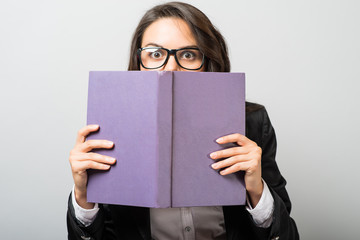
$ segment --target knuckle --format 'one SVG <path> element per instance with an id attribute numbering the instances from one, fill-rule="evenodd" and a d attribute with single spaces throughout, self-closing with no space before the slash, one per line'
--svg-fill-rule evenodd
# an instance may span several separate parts
<path id="1" fill-rule="evenodd" d="M 228 167 L 229 165 L 229 159 L 224 159 L 226 160 L 222 160 L 221 163 L 221 168 Z"/>
<path id="2" fill-rule="evenodd" d="M 223 166 L 223 161 L 217 161 L 216 164 L 217 164 L 217 168 L 222 168 Z"/>
<path id="3" fill-rule="evenodd" d="M 228 156 L 232 156 L 236 154 L 236 149 L 234 148 L 231 148 L 224 150 L 224 155 Z"/>
<path id="4" fill-rule="evenodd" d="M 257 146 L 255 151 L 259 154 L 261 155 L 262 153 L 262 149 L 258 146 Z"/>
<path id="5" fill-rule="evenodd" d="M 73 156 L 75 153 L 73 148 L 72 150 L 70 150 L 69 154 L 69 158 Z"/>
<path id="6" fill-rule="evenodd" d="M 240 171 L 242 166 L 241 163 L 237 163 L 235 166 L 236 171 Z"/>
<path id="7" fill-rule="evenodd" d="M 239 157 L 237 156 L 235 156 L 228 159 L 228 165 L 232 166 L 230 165 L 237 165 L 235 164 L 239 163 Z"/>
<path id="8" fill-rule="evenodd" d="M 234 136 L 238 139 L 242 139 L 242 137 L 242 136 L 244 136 L 239 133 L 235 133 Z"/>
<path id="9" fill-rule="evenodd" d="M 234 148 L 234 153 L 238 155 L 243 153 L 243 148 L 239 147 L 235 147 L 237 148 Z"/>
<path id="10" fill-rule="evenodd" d="M 69 156 L 73 156 L 77 154 L 78 154 L 78 150 L 74 147 L 74 148 L 70 150 L 69 155 Z"/>
<path id="11" fill-rule="evenodd" d="M 75 163 L 71 163 L 71 169 L 73 173 L 75 173 L 79 171 L 79 168 L 77 164 Z"/>
<path id="12" fill-rule="evenodd" d="M 259 168 L 261 165 L 261 158 L 256 157 L 254 161 L 253 160 L 253 165 L 255 168 Z"/>
<path id="13" fill-rule="evenodd" d="M 94 162 L 90 161 L 88 161 L 85 166 L 86 166 L 86 169 L 89 169 L 94 168 L 94 164 L 95 166 Z"/>
<path id="14" fill-rule="evenodd" d="M 240 166 L 239 168 L 238 164 L 236 164 L 228 168 L 228 172 L 229 174 L 232 173 L 236 172 L 240 170 Z"/>
<path id="15" fill-rule="evenodd" d="M 86 149 L 92 149 L 93 145 L 93 141 L 89 140 L 90 141 L 86 141 L 83 143 Z"/>
<path id="16" fill-rule="evenodd" d="M 97 154 L 92 152 L 90 152 L 87 154 L 89 159 L 93 159 L 92 160 L 96 158 Z"/>
<path id="17" fill-rule="evenodd" d="M 218 168 L 225 168 L 227 166 L 227 162 L 223 160 L 224 161 L 220 161 L 219 160 L 218 165 L 219 163 Z"/>
<path id="18" fill-rule="evenodd" d="M 240 163 L 242 160 L 243 159 L 242 156 L 238 155 L 235 157 L 234 158 L 235 163 Z"/>
<path id="19" fill-rule="evenodd" d="M 243 141 L 252 141 L 244 135 L 241 135 L 240 133 L 240 139 Z"/>
<path id="20" fill-rule="evenodd" d="M 79 136 L 83 136 L 84 134 L 84 128 L 80 128 L 82 129 L 78 130 L 77 135 Z"/>
<path id="21" fill-rule="evenodd" d="M 78 159 L 77 155 L 78 156 L 77 154 L 70 154 L 69 157 L 69 162 L 72 163 L 76 162 Z"/>
<path id="22" fill-rule="evenodd" d="M 222 161 L 227 164 L 225 165 L 229 165 L 227 166 L 232 165 L 236 162 L 236 156 L 232 156 L 228 158 Z"/>
<path id="23" fill-rule="evenodd" d="M 240 155 L 244 153 L 244 149 L 241 147 L 236 147 L 232 148 L 233 152 L 232 151 L 233 155 Z"/>

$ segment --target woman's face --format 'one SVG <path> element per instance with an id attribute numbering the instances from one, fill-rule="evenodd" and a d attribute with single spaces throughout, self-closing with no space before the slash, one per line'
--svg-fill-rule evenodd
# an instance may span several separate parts
<path id="1" fill-rule="evenodd" d="M 147 47 L 161 47 L 169 49 L 177 49 L 187 47 L 197 47 L 196 41 L 188 25 L 184 20 L 177 18 L 161 18 L 148 26 L 144 33 L 141 46 L 142 48 Z M 160 68 L 153 70 L 166 71 L 189 71 L 179 66 L 176 61 L 174 55 L 171 55 L 168 60 L 166 64 Z M 140 66 L 140 71 L 149 70 Z M 202 68 L 195 71 L 204 71 L 204 65 Z"/>

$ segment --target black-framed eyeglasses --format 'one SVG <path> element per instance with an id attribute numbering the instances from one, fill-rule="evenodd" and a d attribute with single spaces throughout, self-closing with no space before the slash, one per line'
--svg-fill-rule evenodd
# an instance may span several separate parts
<path id="1" fill-rule="evenodd" d="M 140 61 L 141 66 L 147 69 L 155 69 L 160 68 L 166 64 L 169 59 L 170 55 L 174 55 L 176 61 L 179 66 L 187 70 L 197 70 L 201 69 L 204 64 L 205 57 L 203 53 L 199 49 L 195 47 L 189 47 L 177 49 L 168 49 L 161 47 L 145 47 L 143 48 L 139 48 L 137 52 L 138 57 Z"/>

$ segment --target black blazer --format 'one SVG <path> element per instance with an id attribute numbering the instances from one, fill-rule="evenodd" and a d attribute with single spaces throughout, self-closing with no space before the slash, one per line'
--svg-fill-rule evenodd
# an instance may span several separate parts
<path id="1" fill-rule="evenodd" d="M 299 235 L 294 220 L 290 217 L 291 203 L 285 187 L 286 183 L 279 170 L 275 161 L 276 149 L 276 140 L 275 133 L 265 108 L 260 105 L 251 103 L 246 103 L 246 136 L 257 143 L 262 149 L 262 176 L 268 186 L 274 199 L 274 209 L 272 225 L 268 228 L 260 228 L 255 226 L 251 216 L 245 208 L 245 206 L 224 206 L 223 208 L 226 230 L 227 239 L 231 240 L 278 239 L 287 239 L 285 240 L 299 239 Z M 111 205 L 99 205 L 100 209 L 93 223 L 89 227 L 84 227 L 75 217 L 70 195 L 67 216 L 68 239 L 78 239 L 115 240 L 119 239 L 140 240 L 151 240 L 149 208 L 127 206 Z"/>

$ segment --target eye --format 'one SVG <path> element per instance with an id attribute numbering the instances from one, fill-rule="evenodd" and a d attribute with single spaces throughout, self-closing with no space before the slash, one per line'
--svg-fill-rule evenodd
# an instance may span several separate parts
<path id="1" fill-rule="evenodd" d="M 184 60 L 195 60 L 197 57 L 197 55 L 195 51 L 187 50 L 185 50 L 180 53 L 180 58 Z"/>
<path id="2" fill-rule="evenodd" d="M 165 55 L 160 51 L 156 51 L 149 53 L 151 58 L 155 59 L 159 59 L 163 57 Z"/>

